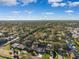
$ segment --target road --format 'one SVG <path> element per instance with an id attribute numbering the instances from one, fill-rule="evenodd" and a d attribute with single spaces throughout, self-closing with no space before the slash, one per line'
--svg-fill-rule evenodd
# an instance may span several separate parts
<path id="1" fill-rule="evenodd" d="M 11 43 L 12 42 L 17 41 L 15 40 L 19 39 L 19 37 L 15 37 L 17 38 L 10 40 L 12 41 L 9 41 L 2 46 L 5 46 Z"/>

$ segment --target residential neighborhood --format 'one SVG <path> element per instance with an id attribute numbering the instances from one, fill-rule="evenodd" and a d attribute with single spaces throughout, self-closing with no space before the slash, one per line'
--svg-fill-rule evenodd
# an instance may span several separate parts
<path id="1" fill-rule="evenodd" d="M 70 22 L 66 21 L 32 21 L 34 22 L 28 21 L 30 22 L 26 21 L 3 21 L 5 22 L 1 22 L 0 25 L 0 59 L 79 59 L 79 26 L 78 24 L 79 22 L 75 21 L 68 21 Z"/>

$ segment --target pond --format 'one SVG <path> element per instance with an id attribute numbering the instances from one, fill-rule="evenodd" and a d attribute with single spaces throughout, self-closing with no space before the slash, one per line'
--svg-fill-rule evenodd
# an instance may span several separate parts
<path id="1" fill-rule="evenodd" d="M 0 46 L 6 43 L 7 41 L 8 40 L 0 39 Z"/>

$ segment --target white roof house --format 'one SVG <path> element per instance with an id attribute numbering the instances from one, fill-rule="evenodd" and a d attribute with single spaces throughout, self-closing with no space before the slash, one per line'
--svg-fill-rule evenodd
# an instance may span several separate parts
<path id="1" fill-rule="evenodd" d="M 4 35 L 2 34 L 4 33 L 0 32 L 0 36 Z"/>
<path id="2" fill-rule="evenodd" d="M 15 48 L 20 45 L 17 43 L 15 43 L 11 46 Z"/>

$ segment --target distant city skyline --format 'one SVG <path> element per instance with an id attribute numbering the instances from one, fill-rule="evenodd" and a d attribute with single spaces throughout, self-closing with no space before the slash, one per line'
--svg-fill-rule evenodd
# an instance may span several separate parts
<path id="1" fill-rule="evenodd" d="M 79 0 L 0 0 L 0 20 L 79 20 Z"/>

